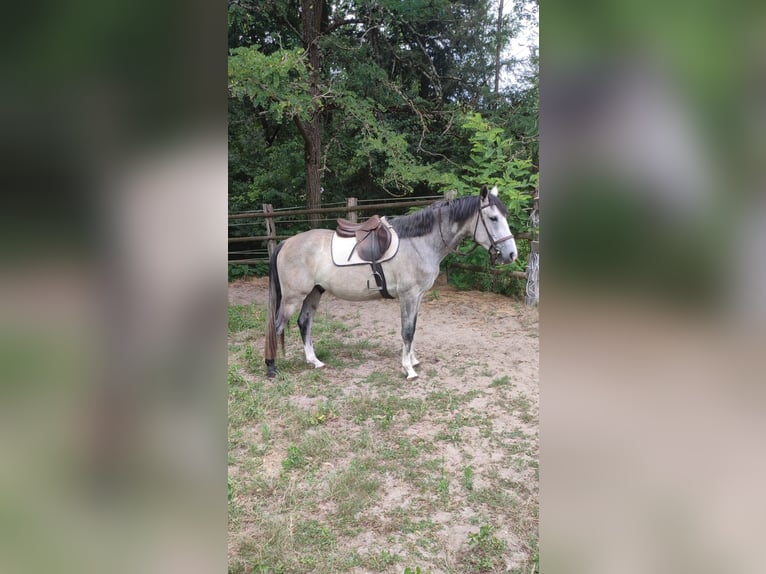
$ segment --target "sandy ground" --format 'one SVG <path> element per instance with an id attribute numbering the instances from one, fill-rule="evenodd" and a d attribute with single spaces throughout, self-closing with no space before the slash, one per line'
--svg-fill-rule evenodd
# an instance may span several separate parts
<path id="1" fill-rule="evenodd" d="M 424 298 L 419 312 L 415 342 L 416 353 L 421 363 L 417 370 L 421 380 L 427 380 L 429 369 L 448 361 L 453 367 L 461 362 L 480 363 L 496 373 L 512 371 L 512 379 L 535 405 L 539 399 L 538 376 L 539 341 L 537 337 L 538 313 L 536 308 L 528 308 L 522 303 L 501 295 L 471 291 L 458 291 L 447 284 L 444 276 L 440 276 L 433 289 Z M 361 336 L 372 338 L 399 351 L 401 347 L 399 301 L 395 300 L 378 300 L 360 303 L 341 300 L 327 293 L 323 295 L 318 313 L 347 324 Z M 266 278 L 252 278 L 234 282 L 229 285 L 229 304 L 266 304 L 268 295 Z M 400 354 L 394 359 L 384 359 L 391 364 L 360 365 L 358 375 L 368 374 L 373 370 L 387 368 L 400 371 Z M 465 389 L 466 376 L 440 372 L 439 379 L 444 385 Z M 293 324 L 285 336 L 300 341 L 297 327 Z M 262 349 L 262 338 L 255 342 L 256 349 Z M 297 315 L 291 319 L 294 324 Z"/>
<path id="2" fill-rule="evenodd" d="M 477 488 L 482 486 L 482 476 L 495 476 L 495 480 L 525 484 L 520 502 L 525 505 L 537 505 L 537 479 L 534 465 L 517 465 L 519 457 L 498 446 L 505 438 L 519 432 L 531 446 L 524 455 L 526 460 L 537 457 L 539 433 L 538 309 L 526 307 L 522 302 L 497 294 L 457 290 L 448 285 L 443 275 L 423 300 L 418 318 L 414 347 L 421 363 L 416 369 L 420 378 L 407 382 L 400 366 L 401 343 L 399 301 L 382 299 L 363 303 L 340 300 L 327 293 L 323 296 L 317 313 L 349 325 L 351 336 L 374 340 L 392 352 L 354 366 L 335 369 L 326 366 L 326 374 L 347 394 L 359 392 L 358 386 L 373 372 L 389 371 L 402 378 L 401 396 L 423 398 L 434 392 L 451 390 L 464 393 L 473 389 L 481 391 L 465 408 L 464 414 L 486 417 L 492 428 L 491 436 L 482 436 L 477 429 L 464 429 L 460 446 L 438 441 L 446 468 L 457 476 L 468 463 L 476 470 Z M 471 510 L 467 504 L 462 512 L 430 517 L 443 526 L 443 553 L 455 552 L 473 529 Z M 229 304 L 267 304 L 267 278 L 250 278 L 229 284 Z M 525 560 L 523 542 L 515 536 L 511 518 L 500 518 L 501 535 L 510 542 L 506 566 L 513 569 Z M 381 510 L 407 500 L 409 493 L 394 481 L 386 484 L 385 495 L 379 503 Z M 444 425 L 444 421 L 423 419 L 405 431 L 430 440 Z M 294 316 L 286 336 L 288 357 L 304 356 Z M 519 398 L 532 407 L 525 417 L 507 407 L 511 398 Z M 252 342 L 255 352 L 262 353 L 263 335 L 257 335 Z M 500 389 L 492 382 L 507 376 L 509 386 Z M 455 571 L 449 568 L 442 569 L 433 563 L 431 572 Z"/>

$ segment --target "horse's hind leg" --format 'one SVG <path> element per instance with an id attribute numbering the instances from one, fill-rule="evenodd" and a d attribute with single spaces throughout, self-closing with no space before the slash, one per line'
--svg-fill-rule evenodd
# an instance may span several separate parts
<path id="1" fill-rule="evenodd" d="M 302 308 L 298 319 L 298 323 L 301 335 L 304 345 L 304 349 L 307 362 L 312 364 L 317 368 L 321 368 L 325 366 L 316 356 L 314 351 L 311 330 L 314 314 L 319 304 L 320 299 L 324 291 L 320 286 L 315 286 L 313 290 L 307 295 L 303 302 Z"/>
<path id="2" fill-rule="evenodd" d="M 414 296 L 400 295 L 400 304 L 402 328 L 403 349 L 402 350 L 402 366 L 407 376 L 407 379 L 413 379 L 419 377 L 413 368 L 419 363 L 414 355 L 413 340 L 416 327 L 418 310 L 422 297 L 422 292 Z"/>

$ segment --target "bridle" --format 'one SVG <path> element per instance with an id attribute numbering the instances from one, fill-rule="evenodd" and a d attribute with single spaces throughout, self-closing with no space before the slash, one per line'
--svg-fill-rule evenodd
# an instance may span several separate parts
<path id="1" fill-rule="evenodd" d="M 485 205 L 480 207 L 473 233 L 473 239 L 478 247 L 479 244 L 476 238 L 476 233 L 480 219 L 481 221 L 491 245 L 488 250 L 490 257 L 491 264 L 494 265 L 500 252 L 499 245 L 514 238 L 512 233 L 497 240 L 495 240 L 491 233 L 484 217 L 483 210 L 491 206 L 491 202 Z"/>
<path id="2" fill-rule="evenodd" d="M 491 246 L 488 250 L 490 257 L 491 264 L 494 265 L 500 252 L 498 245 L 504 242 L 514 239 L 513 234 L 510 234 L 497 240 L 494 239 L 484 218 L 483 210 L 491 206 L 491 203 L 480 207 L 476 220 L 475 226 L 472 234 L 472 238 L 475 244 L 472 248 L 465 252 L 458 251 L 457 246 L 450 252 L 459 256 L 467 256 L 477 249 L 480 245 L 476 238 L 476 232 L 478 228 L 479 221 L 480 219 L 490 241 Z M 439 230 L 441 238 L 444 244 L 447 245 L 447 241 L 444 238 L 441 227 L 441 212 L 439 212 Z"/>

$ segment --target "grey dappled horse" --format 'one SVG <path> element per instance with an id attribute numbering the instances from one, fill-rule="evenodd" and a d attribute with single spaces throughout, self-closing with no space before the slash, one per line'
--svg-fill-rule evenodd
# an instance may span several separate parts
<path id="1" fill-rule="evenodd" d="M 507 264 L 517 259 L 517 248 L 507 221 L 507 208 L 497 196 L 497 187 L 489 190 L 483 185 L 480 194 L 436 203 L 413 214 L 391 218 L 390 222 L 400 239 L 399 250 L 393 258 L 381 263 L 389 295 L 400 300 L 403 347 L 402 352 L 402 366 L 409 380 L 418 376 L 413 367 L 420 364 L 414 353 L 413 342 L 418 310 L 424 293 L 432 287 L 438 275 L 440 263 L 445 256 L 456 249 L 462 239 L 469 236 Z M 278 336 L 284 345 L 284 329 L 291 316 L 301 306 L 298 322 L 307 362 L 318 368 L 325 366 L 315 355 L 311 333 L 312 319 L 325 290 L 342 299 L 356 301 L 372 300 L 381 297 L 381 291 L 370 287 L 371 270 L 369 265 L 336 266 L 331 257 L 331 243 L 334 231 L 325 229 L 314 229 L 296 235 L 280 243 L 272 254 L 269 275 L 269 295 L 265 357 L 269 376 L 274 376 Z"/>

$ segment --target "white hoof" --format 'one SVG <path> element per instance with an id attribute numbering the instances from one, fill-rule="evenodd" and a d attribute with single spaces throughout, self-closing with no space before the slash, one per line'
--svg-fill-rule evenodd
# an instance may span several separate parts
<path id="1" fill-rule="evenodd" d="M 405 370 L 405 372 L 407 380 L 413 380 L 417 378 L 418 378 L 418 374 L 413 370 L 411 369 L 409 370 Z"/>
<path id="2" fill-rule="evenodd" d="M 325 367 L 325 364 L 322 362 L 318 360 L 314 362 L 311 363 L 314 365 L 315 369 L 320 369 Z"/>

